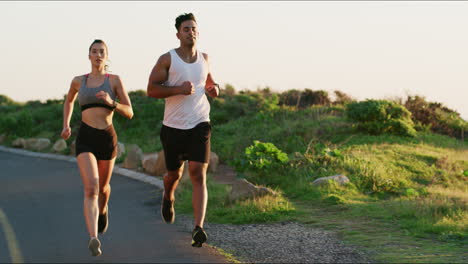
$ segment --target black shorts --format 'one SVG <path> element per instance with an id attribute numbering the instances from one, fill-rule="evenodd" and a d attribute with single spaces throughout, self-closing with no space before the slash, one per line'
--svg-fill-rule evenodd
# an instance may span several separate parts
<path id="1" fill-rule="evenodd" d="M 164 151 L 166 167 L 169 171 L 174 171 L 180 168 L 185 160 L 194 161 L 204 163 L 208 163 L 210 156 L 210 148 L 211 126 L 210 122 L 202 122 L 193 128 L 185 130 L 168 127 L 163 125 L 161 129 L 160 137 Z"/>
<path id="2" fill-rule="evenodd" d="M 117 145 L 118 139 L 113 125 L 111 125 L 105 129 L 98 129 L 90 126 L 83 122 L 82 121 L 76 140 L 76 157 L 81 153 L 90 152 L 94 154 L 97 160 L 110 160 L 117 156 Z"/>

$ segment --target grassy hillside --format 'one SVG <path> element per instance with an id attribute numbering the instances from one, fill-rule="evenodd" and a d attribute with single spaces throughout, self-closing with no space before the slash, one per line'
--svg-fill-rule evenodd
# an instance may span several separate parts
<path id="1" fill-rule="evenodd" d="M 421 97 L 410 98 L 405 102 L 372 101 L 368 102 L 357 102 L 343 93 L 337 93 L 333 102 L 325 92 L 301 91 L 292 90 L 277 95 L 267 89 L 236 94 L 232 87 L 226 87 L 222 96 L 211 100 L 211 117 L 213 126 L 212 150 L 218 154 L 222 162 L 236 169 L 239 177 L 276 190 L 279 195 L 231 203 L 228 199 L 229 186 L 217 184 L 209 179 L 209 205 L 206 221 L 234 224 L 292 220 L 339 231 L 344 240 L 359 246 L 375 255 L 376 261 L 417 262 L 467 262 L 468 222 L 468 142 L 465 136 L 468 125 L 457 113 L 436 103 L 427 102 Z M 17 137 L 48 137 L 53 141 L 59 138 L 62 119 L 62 105 L 60 101 L 18 103 L 5 99 L 1 101 L 0 134 L 5 134 L 7 146 Z M 120 142 L 137 144 L 147 153 L 161 150 L 159 135 L 163 117 L 164 101 L 148 98 L 143 90 L 130 93 L 135 114 L 134 119 L 128 120 L 116 115 L 114 121 Z M 191 185 L 187 183 L 178 188 L 176 211 L 191 213 Z M 316 188 L 311 184 L 316 178 L 344 173 L 352 182 L 343 187 L 333 183 Z M 80 114 L 76 104 L 72 122 L 72 141 L 79 127 Z M 283 153 L 287 156 L 287 163 L 274 159 Z M 272 143 L 275 148 L 262 143 Z M 252 152 L 245 152 L 249 146 Z"/>

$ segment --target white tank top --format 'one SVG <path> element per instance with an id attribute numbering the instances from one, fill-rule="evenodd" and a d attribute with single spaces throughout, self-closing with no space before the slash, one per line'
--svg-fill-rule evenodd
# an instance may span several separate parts
<path id="1" fill-rule="evenodd" d="M 197 60 L 193 63 L 186 63 L 180 58 L 174 49 L 170 50 L 171 62 L 169 70 L 168 79 L 164 84 L 168 86 L 179 86 L 185 81 L 192 81 L 195 90 L 194 94 L 188 95 L 176 95 L 165 98 L 165 107 L 163 124 L 166 126 L 179 129 L 190 129 L 202 122 L 206 122 L 210 121 L 209 117 L 210 109 L 210 105 L 205 94 L 205 85 L 208 73 L 209 73 L 208 64 L 205 60 L 202 53 L 197 50 Z"/>

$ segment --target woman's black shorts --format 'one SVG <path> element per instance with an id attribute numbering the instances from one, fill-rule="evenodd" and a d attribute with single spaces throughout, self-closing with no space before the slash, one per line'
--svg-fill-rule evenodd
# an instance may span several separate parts
<path id="1" fill-rule="evenodd" d="M 76 140 L 76 157 L 81 153 L 90 152 L 94 154 L 97 160 L 110 160 L 117 156 L 117 136 L 113 125 L 111 125 L 105 129 L 98 129 L 90 126 L 83 122 L 82 121 Z"/>
<path id="2" fill-rule="evenodd" d="M 193 128 L 185 130 L 168 127 L 164 125 L 161 127 L 160 139 L 162 143 L 165 157 L 166 168 L 170 171 L 174 171 L 180 168 L 185 160 L 194 161 L 204 163 L 208 163 L 210 156 L 210 148 L 211 126 L 210 122 L 202 122 Z"/>

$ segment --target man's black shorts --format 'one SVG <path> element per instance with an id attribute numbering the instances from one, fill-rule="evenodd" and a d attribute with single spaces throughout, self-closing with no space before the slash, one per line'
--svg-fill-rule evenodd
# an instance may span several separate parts
<path id="1" fill-rule="evenodd" d="M 202 122 L 193 128 L 185 130 L 173 128 L 163 125 L 161 129 L 160 137 L 163 147 L 166 166 L 169 171 L 174 171 L 180 168 L 185 160 L 194 161 L 204 163 L 208 163 L 210 156 L 211 123 L 207 122 Z"/>

